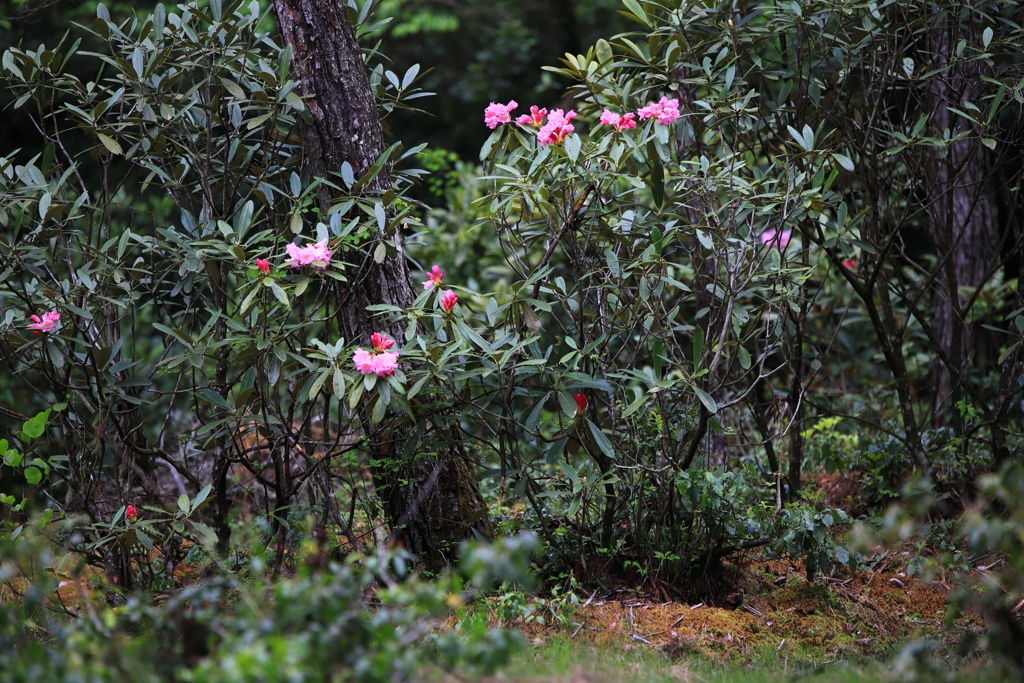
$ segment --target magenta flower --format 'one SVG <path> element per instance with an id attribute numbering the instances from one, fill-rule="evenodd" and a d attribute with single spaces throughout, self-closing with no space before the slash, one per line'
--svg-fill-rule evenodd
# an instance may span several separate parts
<path id="1" fill-rule="evenodd" d="M 487 127 L 493 130 L 500 124 L 511 122 L 510 112 L 518 106 L 513 99 L 506 105 L 499 104 L 492 102 L 485 110 L 485 123 Z"/>
<path id="2" fill-rule="evenodd" d="M 534 127 L 539 129 L 544 125 L 544 118 L 547 114 L 547 110 L 536 106 L 531 106 L 530 113 L 529 115 L 524 114 L 516 119 L 517 123 Z"/>
<path id="3" fill-rule="evenodd" d="M 55 310 L 43 314 L 41 318 L 36 315 L 31 315 L 31 319 L 35 321 L 27 326 L 29 329 L 33 329 L 36 335 L 46 332 L 51 332 L 56 328 L 61 316 L 59 312 Z"/>
<path id="4" fill-rule="evenodd" d="M 442 308 L 446 314 L 450 314 L 459 300 L 456 294 L 453 290 L 443 290 L 440 295 L 440 301 Z"/>
<path id="5" fill-rule="evenodd" d="M 669 125 L 680 119 L 680 114 L 677 100 L 663 96 L 659 102 L 651 102 L 646 106 L 639 109 L 637 113 L 641 119 L 656 119 L 658 123 L 665 125 Z"/>
<path id="6" fill-rule="evenodd" d="M 327 246 L 327 240 L 325 239 L 317 243 L 301 247 L 291 243 L 286 246 L 286 251 L 291 260 L 286 262 L 285 265 L 296 268 L 313 264 L 321 261 L 324 265 L 317 266 L 317 270 L 324 270 L 330 262 L 332 252 Z"/>
<path id="7" fill-rule="evenodd" d="M 764 245 L 781 250 L 785 250 L 790 242 L 792 235 L 792 230 L 788 229 L 778 233 L 775 229 L 770 229 L 760 233 L 760 240 Z"/>
<path id="8" fill-rule="evenodd" d="M 395 344 L 395 341 L 389 338 L 386 333 L 375 332 L 371 336 L 371 341 L 375 351 L 380 352 L 385 351 Z"/>
<path id="9" fill-rule="evenodd" d="M 439 287 L 441 284 L 445 273 L 435 264 L 427 274 L 428 279 L 422 283 L 425 290 L 435 287 Z"/>
<path id="10" fill-rule="evenodd" d="M 544 146 L 556 144 L 560 144 L 564 139 L 567 134 L 575 131 L 574 127 L 570 122 L 578 113 L 572 110 L 565 114 L 562 109 L 556 109 L 551 112 L 548 118 L 548 122 L 538 131 L 537 136 L 540 145 Z"/>
<path id="11" fill-rule="evenodd" d="M 270 265 L 268 260 L 256 258 L 255 263 L 260 273 L 265 275 L 269 273 L 271 269 Z"/>
<path id="12" fill-rule="evenodd" d="M 620 132 L 625 129 L 636 129 L 635 115 L 631 112 L 623 115 L 605 109 L 600 118 L 600 124 L 614 126 L 616 131 Z"/>

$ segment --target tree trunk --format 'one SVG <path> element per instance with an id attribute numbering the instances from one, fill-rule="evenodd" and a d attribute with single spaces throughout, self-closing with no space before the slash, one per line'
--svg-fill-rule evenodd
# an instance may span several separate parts
<path id="1" fill-rule="evenodd" d="M 998 259 L 999 237 L 997 208 L 994 196 L 988 150 L 980 144 L 972 130 L 970 136 L 949 146 L 944 157 L 935 159 L 931 167 L 929 207 L 929 228 L 940 264 L 940 273 L 936 280 L 934 327 L 937 339 L 954 370 L 937 362 L 935 406 L 946 404 L 944 411 L 936 410 L 936 415 L 943 413 L 950 415 L 958 433 L 962 433 L 963 423 L 956 405 L 962 394 L 960 383 L 953 381 L 954 377 L 969 369 L 970 359 L 981 361 L 977 345 L 981 338 L 966 320 L 965 305 L 971 291 L 983 284 L 991 264 Z M 964 108 L 963 102 L 977 100 L 977 85 L 981 82 L 979 65 L 973 62 L 950 65 L 949 54 L 958 41 L 959 22 L 956 17 L 948 16 L 931 31 L 931 40 L 938 67 L 945 67 L 935 77 L 929 90 L 928 101 L 936 137 L 941 138 L 947 129 L 952 137 L 963 132 L 963 127 L 972 125 L 963 118 L 952 114 L 948 107 Z"/>
<path id="2" fill-rule="evenodd" d="M 360 49 L 343 0 L 274 0 L 279 29 L 293 51 L 293 68 L 313 120 L 303 127 L 305 154 L 314 176 L 329 177 L 347 161 L 359 178 L 385 150 L 380 119 Z M 407 439 L 419 439 L 405 422 L 389 418 L 369 437 L 370 458 L 379 461 L 392 460 L 392 467 L 375 468 L 374 478 L 395 536 L 430 571 L 441 569 L 459 543 L 475 528 L 490 533 L 486 510 L 477 485 L 472 464 L 465 458 L 457 425 L 444 430 L 434 452 L 403 460 Z M 371 333 L 385 330 L 401 345 L 405 332 L 399 321 L 371 317 L 365 308 L 373 304 L 389 304 L 406 308 L 415 300 L 400 233 L 390 236 L 378 234 L 374 241 L 391 238 L 398 252 L 377 265 L 370 256 L 375 243 L 365 249 L 358 272 L 349 273 L 349 283 L 339 291 L 338 325 L 345 340 L 369 344 Z M 368 192 L 385 191 L 392 186 L 386 167 L 364 187 Z M 325 188 L 321 196 L 321 208 L 325 211 L 330 199 Z"/>

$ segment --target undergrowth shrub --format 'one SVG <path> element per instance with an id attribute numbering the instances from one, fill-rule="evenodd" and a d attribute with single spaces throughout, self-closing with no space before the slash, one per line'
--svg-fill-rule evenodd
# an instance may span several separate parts
<path id="1" fill-rule="evenodd" d="M 514 581 L 527 588 L 531 582 L 526 570 L 536 545 L 531 537 L 511 538 L 497 545 L 464 548 L 462 569 L 428 582 L 406 574 L 408 557 L 388 553 L 327 563 L 314 572 L 307 556 L 291 578 L 272 579 L 268 573 L 270 559 L 256 542 L 242 572 L 220 567 L 214 577 L 163 596 L 154 604 L 151 594 L 135 593 L 117 609 L 91 597 L 88 583 L 82 576 L 72 577 L 80 592 L 66 603 L 55 594 L 60 577 L 75 574 L 75 560 L 57 557 L 46 535 L 58 529 L 31 523 L 16 541 L 6 536 L 0 540 L 0 580 L 7 593 L 0 601 L 0 671 L 8 682 L 137 681 L 141 683 L 179 681 L 219 683 L 350 680 L 382 683 L 416 678 L 433 667 L 457 667 L 486 674 L 505 662 L 523 642 L 519 635 L 465 620 L 457 632 L 443 626 L 444 617 L 497 581 Z"/>

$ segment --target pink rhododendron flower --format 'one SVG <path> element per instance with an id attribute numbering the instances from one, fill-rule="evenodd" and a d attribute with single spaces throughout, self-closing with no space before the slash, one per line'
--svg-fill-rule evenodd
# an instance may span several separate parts
<path id="1" fill-rule="evenodd" d="M 842 264 L 845 268 L 852 269 L 856 267 L 856 263 L 855 259 L 849 259 L 845 261 Z"/>
<path id="2" fill-rule="evenodd" d="M 380 377 L 394 374 L 398 366 L 399 353 L 382 351 L 395 343 L 382 333 L 373 333 L 372 338 L 375 349 L 382 352 L 373 354 L 361 348 L 357 348 L 353 356 L 353 362 L 361 374 L 375 374 Z"/>
<path id="3" fill-rule="evenodd" d="M 582 414 L 582 413 L 586 412 L 588 405 L 588 400 L 585 394 L 579 393 L 573 397 L 576 403 L 578 412 Z"/>
<path id="4" fill-rule="evenodd" d="M 362 374 L 369 374 L 373 372 L 373 361 L 375 357 L 374 355 L 361 348 L 357 348 L 353 356 L 353 361 L 357 369 Z"/>
<path id="5" fill-rule="evenodd" d="M 129 504 L 126 508 L 125 512 L 125 516 L 128 522 L 133 523 L 137 520 L 137 511 L 133 505 Z"/>
<path id="6" fill-rule="evenodd" d="M 456 294 L 453 290 L 443 290 L 440 295 L 440 303 L 445 313 L 451 313 L 458 301 L 458 298 Z"/>
<path id="7" fill-rule="evenodd" d="M 621 115 L 606 109 L 602 114 L 600 120 L 600 124 L 614 126 L 618 133 L 625 129 L 636 129 L 635 115 L 632 113 Z"/>
<path id="8" fill-rule="evenodd" d="M 491 102 L 485 110 L 485 123 L 487 127 L 493 130 L 500 124 L 511 122 L 510 112 L 518 106 L 513 99 L 506 105 Z"/>
<path id="9" fill-rule="evenodd" d="M 327 240 L 325 239 L 317 243 L 301 247 L 291 243 L 286 246 L 286 253 L 292 259 L 284 264 L 294 268 L 313 264 L 315 262 L 322 262 L 326 265 L 317 266 L 317 270 L 325 270 L 327 264 L 329 264 L 332 252 L 327 246 Z"/>
<path id="10" fill-rule="evenodd" d="M 374 357 L 372 363 L 372 370 L 378 377 L 382 377 L 394 374 L 398 366 L 398 353 L 392 352 L 383 352 Z"/>
<path id="11" fill-rule="evenodd" d="M 792 230 L 788 229 L 778 233 L 775 229 L 770 229 L 760 233 L 760 240 L 767 246 L 781 250 L 785 250 L 790 242 L 792 235 Z"/>
<path id="12" fill-rule="evenodd" d="M 55 310 L 50 312 L 45 313 L 40 317 L 32 314 L 31 318 L 34 322 L 26 326 L 35 331 L 33 333 L 37 335 L 46 332 L 51 332 L 56 328 L 57 324 L 61 317 L 59 312 Z"/>
<path id="13" fill-rule="evenodd" d="M 440 270 L 439 266 L 434 265 L 431 270 L 427 274 L 428 279 L 422 283 L 424 290 L 426 290 L 436 286 L 440 286 L 445 273 Z"/>
<path id="14" fill-rule="evenodd" d="M 260 273 L 265 275 L 270 272 L 271 268 L 268 260 L 256 258 L 255 263 Z"/>
<path id="15" fill-rule="evenodd" d="M 537 133 L 538 141 L 541 146 L 560 144 L 564 139 L 567 134 L 575 131 L 574 127 L 570 122 L 578 113 L 574 111 L 564 112 L 560 109 L 555 109 L 550 114 L 547 122 Z"/>
<path id="16" fill-rule="evenodd" d="M 656 119 L 658 123 L 665 125 L 669 125 L 680 119 L 680 113 L 678 107 L 678 102 L 676 99 L 663 96 L 659 102 L 651 102 L 647 106 L 640 108 L 637 112 L 641 119 Z"/>
<path id="17" fill-rule="evenodd" d="M 530 113 L 529 115 L 524 114 L 516 119 L 516 122 L 523 125 L 527 125 L 539 128 L 543 126 L 544 122 L 544 118 L 547 114 L 547 110 L 536 106 L 531 106 Z"/>
<path id="18" fill-rule="evenodd" d="M 395 344 L 395 341 L 389 338 L 386 333 L 373 333 L 371 336 L 371 341 L 375 351 L 380 352 L 385 351 Z"/>

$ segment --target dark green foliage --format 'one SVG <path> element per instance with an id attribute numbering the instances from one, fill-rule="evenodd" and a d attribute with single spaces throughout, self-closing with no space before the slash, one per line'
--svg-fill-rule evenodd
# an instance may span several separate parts
<path id="1" fill-rule="evenodd" d="M 295 577 L 271 582 L 265 576 L 266 558 L 254 551 L 246 570 L 235 574 L 221 569 L 218 577 L 168 595 L 159 605 L 150 604 L 148 595 L 135 595 L 115 610 L 92 602 L 84 594 L 73 611 L 82 615 L 75 620 L 59 614 L 61 605 L 53 598 L 57 580 L 44 569 L 53 563 L 48 544 L 31 529 L 14 542 L 8 538 L 0 539 L 0 578 L 9 597 L 0 602 L 0 667 L 4 681 L 69 683 L 82 680 L 99 681 L 237 683 L 245 681 L 320 682 L 344 680 L 387 683 L 413 679 L 435 666 L 468 668 L 486 674 L 505 662 L 522 643 L 518 635 L 487 627 L 483 622 L 468 625 L 457 634 L 437 627 L 454 605 L 475 594 L 476 589 L 464 591 L 462 579 L 453 573 L 428 584 L 414 578 L 397 584 L 403 573 L 403 556 L 383 554 L 360 562 L 333 563 L 313 574 L 304 565 Z M 477 546 L 466 550 L 466 573 L 478 588 L 500 579 L 529 583 L 524 569 L 536 544 L 524 537 L 491 547 Z"/>

